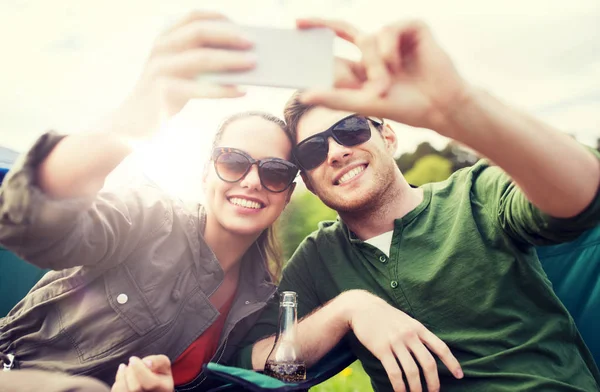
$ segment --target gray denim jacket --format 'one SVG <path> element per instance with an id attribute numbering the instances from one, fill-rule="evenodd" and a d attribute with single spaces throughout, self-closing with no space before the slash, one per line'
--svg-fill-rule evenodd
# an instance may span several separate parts
<path id="1" fill-rule="evenodd" d="M 36 185 L 36 167 L 63 137 L 49 132 L 41 137 L 27 154 L 23 156 L 7 176 L 0 190 L 0 243 L 36 266 L 51 269 L 0 323 L 0 352 L 14 354 L 21 368 L 36 368 L 92 376 L 112 384 L 119 364 L 133 355 L 141 357 L 159 353 L 165 354 L 173 361 L 217 319 L 219 312 L 208 300 L 224 279 L 224 272 L 202 237 L 205 221 L 204 209 L 199 204 L 191 208 L 166 196 L 157 187 L 147 186 L 119 197 L 102 193 L 93 199 L 53 200 L 43 194 Z M 224 328 L 219 347 L 213 361 L 225 362 L 237 349 L 236 345 L 251 327 L 275 290 L 258 247 L 253 246 L 244 257 L 239 287 Z"/>

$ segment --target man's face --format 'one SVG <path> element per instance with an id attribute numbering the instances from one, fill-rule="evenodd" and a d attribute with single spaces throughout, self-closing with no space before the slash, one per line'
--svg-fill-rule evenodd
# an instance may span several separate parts
<path id="1" fill-rule="evenodd" d="M 382 199 L 382 195 L 394 181 L 397 169 L 393 156 L 396 149 L 396 140 L 395 135 L 389 127 L 385 126 L 381 133 L 371 123 L 371 138 L 365 143 L 351 147 L 341 145 L 331 138 L 328 139 L 329 150 L 326 160 L 316 168 L 302 173 L 304 179 L 310 190 L 314 193 L 328 206 L 340 212 L 354 212 L 373 207 Z M 352 113 L 318 107 L 310 110 L 301 117 L 297 127 L 297 143 L 311 136 L 327 129 L 337 122 Z"/>

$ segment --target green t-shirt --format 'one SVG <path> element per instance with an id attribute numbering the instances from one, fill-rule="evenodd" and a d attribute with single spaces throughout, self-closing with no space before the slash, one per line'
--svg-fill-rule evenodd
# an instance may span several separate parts
<path id="1" fill-rule="evenodd" d="M 280 290 L 292 290 L 298 293 L 300 318 L 346 290 L 361 289 L 371 292 L 418 320 L 447 344 L 462 366 L 465 378 L 457 381 L 438 359 L 442 391 L 599 391 L 600 374 L 572 319 L 555 294 L 540 264 L 533 246 L 573 240 L 580 233 L 596 225 L 600 218 L 600 196 L 579 216 L 569 219 L 552 218 L 535 208 L 502 170 L 481 161 L 471 168 L 460 170 L 443 182 L 423 186 L 424 198 L 420 206 L 396 221 L 389 258 L 378 249 L 356 238 L 342 222 L 325 222 L 301 244 L 284 270 Z M 361 361 L 377 391 L 392 391 L 384 367 L 350 332 L 348 338 L 353 352 Z M 252 330 L 239 356 L 238 366 L 250 366 L 251 342 L 275 332 L 279 305 L 274 301 L 263 313 L 259 322 Z"/>

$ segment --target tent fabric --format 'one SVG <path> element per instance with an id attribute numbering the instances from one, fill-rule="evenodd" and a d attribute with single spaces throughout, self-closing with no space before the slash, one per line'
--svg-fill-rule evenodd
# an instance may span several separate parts
<path id="1" fill-rule="evenodd" d="M 0 146 L 0 184 L 11 166 L 15 161 L 18 157 L 19 153 L 11 149 L 4 147 Z"/>

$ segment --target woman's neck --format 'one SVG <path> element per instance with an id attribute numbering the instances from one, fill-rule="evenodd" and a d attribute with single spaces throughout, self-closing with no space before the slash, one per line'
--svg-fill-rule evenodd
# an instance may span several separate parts
<path id="1" fill-rule="evenodd" d="M 239 270 L 241 260 L 243 256 L 259 237 L 260 233 L 253 235 L 242 235 L 234 233 L 224 229 L 216 219 L 208 214 L 204 234 L 204 239 L 215 255 L 226 275 L 231 272 Z"/>

